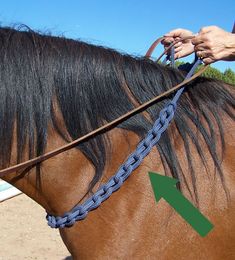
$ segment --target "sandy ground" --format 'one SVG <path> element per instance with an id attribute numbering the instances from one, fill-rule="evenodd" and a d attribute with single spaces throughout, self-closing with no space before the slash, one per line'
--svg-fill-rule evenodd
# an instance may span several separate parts
<path id="1" fill-rule="evenodd" d="M 55 260 L 60 260 L 65 259 L 70 255 L 63 243 L 60 237 L 58 230 L 51 229 L 47 224 L 45 218 L 45 211 L 35 202 L 25 195 L 20 195 L 0 204 L 0 260 L 12 260 L 35 259 L 42 260 L 46 259 Z"/>

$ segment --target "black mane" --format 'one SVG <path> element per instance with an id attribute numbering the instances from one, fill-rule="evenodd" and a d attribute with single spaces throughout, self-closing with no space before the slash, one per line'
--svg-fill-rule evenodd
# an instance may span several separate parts
<path id="1" fill-rule="evenodd" d="M 28 148 L 30 158 L 40 155 L 44 152 L 47 141 L 47 133 L 48 125 L 51 124 L 65 140 L 75 139 L 120 116 L 134 107 L 124 87 L 128 87 L 130 92 L 138 103 L 142 103 L 167 90 L 183 80 L 182 74 L 177 70 L 162 66 L 142 57 L 133 57 L 129 55 L 120 53 L 114 50 L 62 37 L 54 37 L 37 33 L 31 30 L 22 31 L 11 28 L 0 28 L 0 144 L 0 168 L 9 167 L 13 132 L 15 122 L 17 127 L 17 160 L 21 163 L 23 151 Z M 174 150 L 173 141 L 173 130 L 177 129 L 184 141 L 192 182 L 196 194 L 196 178 L 189 142 L 194 144 L 205 166 L 207 166 L 196 133 L 189 127 L 189 122 L 197 127 L 204 139 L 212 157 L 218 173 L 223 181 L 223 175 L 220 166 L 220 159 L 216 147 L 220 142 L 224 146 L 223 129 L 220 117 L 221 110 L 234 119 L 235 98 L 233 91 L 225 88 L 222 82 L 206 79 L 201 77 L 191 83 L 179 102 L 175 117 L 175 127 L 170 127 L 165 133 L 157 145 L 166 173 L 182 180 L 183 176 L 180 163 Z M 106 135 L 99 135 L 78 146 L 78 147 L 92 163 L 97 171 L 89 189 L 97 183 L 103 172 L 109 151 L 108 141 Z M 143 137 L 151 127 L 152 123 L 143 116 L 139 114 L 122 123 L 118 127 L 131 130 Z M 157 118 L 160 110 L 169 100 L 170 96 L 147 110 L 153 121 Z M 55 116 L 55 100 L 62 113 L 65 124 L 65 129 L 61 129 L 57 123 Z M 215 126 L 220 129 L 219 141 L 215 135 Z M 65 136 L 67 130 L 69 137 Z"/>

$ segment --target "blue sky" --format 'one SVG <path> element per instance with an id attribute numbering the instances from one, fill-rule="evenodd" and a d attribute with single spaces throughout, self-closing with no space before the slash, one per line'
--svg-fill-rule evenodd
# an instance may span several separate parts
<path id="1" fill-rule="evenodd" d="M 228 31 L 231 31 L 235 20 L 235 5 L 234 0 L 212 1 L 201 0 L 193 1 L 188 1 L 184 0 L 180 1 L 134 0 L 83 0 L 61 1 L 63 0 L 51 1 L 41 0 L 36 1 L 24 0 L 18 1 L 14 0 L 0 1 L 0 22 L 2 26 L 23 23 L 34 29 L 45 31 L 49 30 L 55 35 L 61 34 L 71 38 L 77 38 L 97 44 L 111 47 L 132 54 L 143 55 L 154 40 L 165 33 L 175 28 L 186 28 L 196 33 L 201 27 L 211 25 L 217 25 Z M 227 68 L 232 68 L 235 72 L 235 62 L 218 62 L 213 66 L 223 70 Z"/>

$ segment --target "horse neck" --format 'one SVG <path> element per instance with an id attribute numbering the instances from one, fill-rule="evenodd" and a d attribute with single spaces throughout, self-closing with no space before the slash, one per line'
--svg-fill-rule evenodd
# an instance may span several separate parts
<path id="1" fill-rule="evenodd" d="M 177 250 L 179 256 L 185 256 L 184 246 L 191 249 L 191 243 L 199 242 L 202 249 L 205 242 L 208 247 L 217 247 L 218 243 L 216 238 L 217 234 L 223 234 L 223 227 L 217 226 L 218 230 L 214 239 L 198 242 L 198 236 L 173 210 L 167 203 L 162 200 L 156 204 L 148 175 L 149 170 L 165 174 L 163 165 L 156 147 L 154 147 L 150 154 L 146 157 L 142 163 L 126 181 L 120 189 L 116 192 L 97 209 L 89 214 L 86 220 L 76 224 L 72 229 L 62 229 L 60 232 L 65 243 L 75 259 L 106 259 L 104 257 L 118 259 L 145 259 L 146 255 L 153 256 L 159 255 L 164 259 L 175 259 L 175 249 L 173 245 L 177 245 L 179 240 L 182 246 L 182 250 Z M 205 156 L 208 161 L 209 172 L 204 168 L 199 157 L 196 154 L 196 150 L 192 147 L 192 151 L 196 165 L 200 172 L 197 177 L 198 181 L 200 208 L 205 215 L 212 219 L 213 223 L 220 223 L 222 215 L 228 217 L 228 221 L 231 225 L 235 214 L 235 211 L 223 211 L 227 204 L 223 189 L 219 181 L 212 182 L 211 178 L 214 171 L 213 163 L 208 152 L 205 144 L 201 144 L 205 152 Z M 115 129 L 110 134 L 110 138 L 112 146 L 112 151 L 110 155 L 110 160 L 105 170 L 102 181 L 104 182 L 113 175 L 129 154 L 134 150 L 139 139 L 136 135 L 131 132 L 119 129 Z M 191 189 L 190 175 L 187 171 L 187 163 L 186 156 L 182 139 L 175 135 L 177 142 L 174 147 L 181 163 L 186 172 L 185 176 Z M 231 157 L 230 152 L 235 149 L 234 144 L 225 157 L 225 169 L 230 165 L 234 168 L 234 159 L 231 165 Z M 190 195 L 187 191 L 185 184 L 182 184 L 183 195 L 190 199 Z M 212 259 L 220 252 L 215 253 L 213 251 L 203 253 Z M 229 190 L 232 191 L 235 183 L 229 182 Z M 194 252 L 189 252 L 193 260 L 198 251 Z M 235 138 L 234 133 L 233 136 L 226 135 L 226 140 Z M 224 237 L 228 245 L 231 245 L 231 241 Z M 157 246 L 153 246 L 153 241 L 157 241 Z M 226 178 L 232 172 L 226 172 Z M 175 130 L 174 123 L 170 126 Z M 216 189 L 219 193 L 215 193 Z"/>

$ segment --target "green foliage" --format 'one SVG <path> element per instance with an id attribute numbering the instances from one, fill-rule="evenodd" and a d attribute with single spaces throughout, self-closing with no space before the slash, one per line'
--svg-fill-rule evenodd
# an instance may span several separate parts
<path id="1" fill-rule="evenodd" d="M 211 66 L 208 66 L 208 67 L 204 73 L 201 75 L 210 78 L 221 80 L 229 84 L 234 85 L 235 85 L 235 72 L 231 69 L 229 68 L 222 72 L 215 68 Z M 177 67 L 182 64 L 184 64 L 184 62 L 178 61 L 176 61 L 176 65 Z"/>
<path id="2" fill-rule="evenodd" d="M 228 83 L 234 85 L 235 85 L 235 75 L 234 71 L 233 71 L 229 68 L 230 69 L 226 69 L 224 73 L 223 72 L 224 78 L 223 80 Z"/>
<path id="3" fill-rule="evenodd" d="M 235 85 L 235 72 L 230 69 L 231 68 L 224 70 L 226 71 L 222 72 L 217 69 L 210 66 L 208 66 L 208 67 L 204 73 L 202 75 L 209 78 L 213 78 L 216 79 L 221 80 L 229 84 Z"/>
<path id="4" fill-rule="evenodd" d="M 217 69 L 210 66 L 208 66 L 208 67 L 204 73 L 201 75 L 205 77 L 221 80 L 224 80 L 225 82 L 224 74 Z"/>

